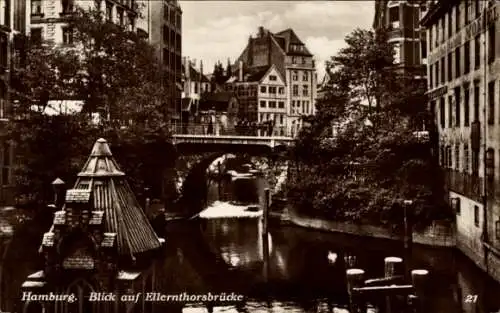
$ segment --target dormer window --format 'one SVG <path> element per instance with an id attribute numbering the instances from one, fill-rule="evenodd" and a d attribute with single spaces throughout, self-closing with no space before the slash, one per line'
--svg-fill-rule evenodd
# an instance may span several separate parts
<path id="1" fill-rule="evenodd" d="M 275 75 L 270 75 L 269 78 L 270 81 L 276 81 L 277 80 L 277 76 Z"/>

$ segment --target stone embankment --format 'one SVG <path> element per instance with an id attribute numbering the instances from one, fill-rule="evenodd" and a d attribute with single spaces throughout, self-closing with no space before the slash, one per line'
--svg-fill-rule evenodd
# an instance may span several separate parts
<path id="1" fill-rule="evenodd" d="M 286 210 L 280 214 L 270 214 L 273 216 L 280 219 L 281 221 L 289 224 L 307 228 L 325 231 L 342 233 L 360 236 L 367 236 L 377 238 L 389 239 L 401 241 L 403 236 L 388 229 L 380 226 L 366 225 L 343 222 L 332 221 L 299 215 L 290 212 L 290 210 Z M 455 247 L 456 243 L 456 239 L 454 227 L 450 224 L 440 223 L 436 222 L 421 231 L 413 231 L 413 242 L 419 244 L 440 247 Z"/>

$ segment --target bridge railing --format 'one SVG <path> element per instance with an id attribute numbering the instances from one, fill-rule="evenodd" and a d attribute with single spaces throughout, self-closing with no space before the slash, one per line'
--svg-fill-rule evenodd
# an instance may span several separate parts
<path id="1" fill-rule="evenodd" d="M 236 136 L 245 136 L 268 137 L 292 137 L 287 131 L 286 127 L 282 126 L 276 126 L 272 128 L 249 125 L 239 125 L 226 127 L 222 125 L 203 123 L 188 123 L 184 124 L 171 125 L 171 132 L 175 135 L 182 134 L 191 135 Z"/>

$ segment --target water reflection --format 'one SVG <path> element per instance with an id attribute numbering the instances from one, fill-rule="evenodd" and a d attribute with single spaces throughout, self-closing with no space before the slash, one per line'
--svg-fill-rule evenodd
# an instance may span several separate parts
<path id="1" fill-rule="evenodd" d="M 167 226 L 167 245 L 165 255 L 157 264 L 156 290 L 164 294 L 184 292 L 196 294 L 211 292 L 236 292 L 247 296 L 244 304 L 217 304 L 213 312 L 260 312 L 264 313 L 279 312 L 345 312 L 347 301 L 345 274 L 346 268 L 357 267 L 365 269 L 367 278 L 382 277 L 384 270 L 384 258 L 390 256 L 403 256 L 402 244 L 397 242 L 321 232 L 290 226 L 272 225 L 269 238 L 270 248 L 269 267 L 270 271 L 268 285 L 264 285 L 262 268 L 263 264 L 261 226 L 259 221 L 254 219 L 224 219 L 204 223 L 200 221 L 174 222 Z M 457 312 L 486 313 L 497 312 L 500 308 L 500 286 L 487 277 L 466 258 L 453 250 L 414 246 L 412 263 L 415 268 L 424 268 L 430 270 L 430 287 L 427 293 L 430 308 L 428 313 L 453 313 Z M 9 312 L 18 312 L 19 288 L 26 276 L 39 268 L 37 251 L 41 235 L 27 227 L 18 231 L 13 239 L 6 261 L 1 265 L 4 273 L 4 289 L 0 311 Z M 240 195 L 249 195 L 242 191 L 233 193 L 235 186 L 221 183 L 219 188 L 217 179 L 211 183 L 209 199 L 213 201 L 224 199 L 244 203 L 260 203 L 265 182 L 260 178 L 252 182 L 246 180 L 244 188 L 253 185 L 256 191 L 252 196 L 235 199 Z M 156 312 L 206 312 L 200 303 L 188 304 L 157 304 Z M 466 295 L 478 295 L 476 303 L 465 303 Z"/>

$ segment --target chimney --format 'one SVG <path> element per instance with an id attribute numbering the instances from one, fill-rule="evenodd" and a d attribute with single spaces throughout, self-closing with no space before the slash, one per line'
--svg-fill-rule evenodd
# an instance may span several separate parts
<path id="1" fill-rule="evenodd" d="M 243 80 L 243 62 L 241 59 L 239 62 L 239 70 L 238 75 L 238 79 L 241 83 Z"/>
<path id="2" fill-rule="evenodd" d="M 263 26 L 259 26 L 258 31 L 258 37 L 261 38 L 264 36 L 264 28 Z"/>

